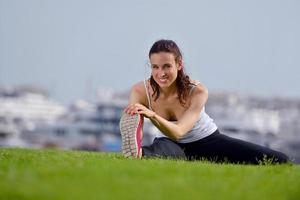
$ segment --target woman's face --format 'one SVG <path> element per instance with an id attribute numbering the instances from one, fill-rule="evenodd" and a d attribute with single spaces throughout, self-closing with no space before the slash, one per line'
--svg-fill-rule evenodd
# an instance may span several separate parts
<path id="1" fill-rule="evenodd" d="M 168 87 L 176 80 L 178 71 L 179 70 L 181 69 L 181 65 L 178 63 L 176 63 L 174 55 L 172 53 L 164 52 L 160 52 L 158 53 L 154 53 L 150 55 L 151 71 L 153 78 L 158 85 L 162 88 L 164 88 Z"/>

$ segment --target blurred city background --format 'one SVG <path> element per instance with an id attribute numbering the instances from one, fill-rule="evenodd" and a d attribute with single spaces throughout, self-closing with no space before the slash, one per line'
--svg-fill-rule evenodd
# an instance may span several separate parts
<path id="1" fill-rule="evenodd" d="M 122 110 L 127 104 L 130 87 L 136 82 L 149 77 L 148 52 L 151 46 L 156 40 L 164 38 L 174 40 L 180 47 L 183 53 L 186 72 L 193 79 L 199 80 L 208 88 L 210 93 L 206 111 L 215 121 L 224 134 L 270 147 L 288 154 L 295 162 L 300 163 L 300 90 L 299 86 L 300 62 L 300 1 L 292 0 L 236 1 L 180 1 L 162 0 L 144 1 L 131 0 L 127 1 L 65 0 L 26 0 L 0 0 L 0 147 L 54 148 L 99 151 L 120 151 L 121 144 L 119 128 L 119 121 Z M 158 131 L 150 122 L 146 120 L 144 128 L 145 136 L 143 144 L 150 144 Z"/>

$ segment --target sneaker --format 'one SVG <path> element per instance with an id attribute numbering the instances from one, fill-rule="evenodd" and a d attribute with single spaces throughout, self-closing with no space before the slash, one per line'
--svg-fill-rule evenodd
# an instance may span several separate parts
<path id="1" fill-rule="evenodd" d="M 126 157 L 130 157 L 141 158 L 142 156 L 142 137 L 143 119 L 142 115 L 138 114 L 132 115 L 132 116 L 126 113 L 123 113 L 121 118 L 120 121 L 120 130 L 122 138 L 122 151 L 124 156 Z"/>

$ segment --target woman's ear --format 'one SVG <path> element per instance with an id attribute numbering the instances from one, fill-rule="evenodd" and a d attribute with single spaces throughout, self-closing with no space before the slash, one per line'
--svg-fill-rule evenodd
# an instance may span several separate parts
<path id="1" fill-rule="evenodd" d="M 178 69 L 179 70 L 183 69 L 183 62 L 181 58 L 178 62 L 177 70 Z"/>

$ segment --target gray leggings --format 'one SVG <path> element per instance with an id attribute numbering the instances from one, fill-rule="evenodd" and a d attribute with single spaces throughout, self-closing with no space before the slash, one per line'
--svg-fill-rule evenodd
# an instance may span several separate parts
<path id="1" fill-rule="evenodd" d="M 289 157 L 280 152 L 270 149 L 266 147 L 255 144 L 241 140 L 229 137 L 225 135 L 220 133 L 217 129 L 214 133 L 204 138 L 194 142 L 188 143 L 178 143 L 168 138 L 155 138 L 153 142 L 150 146 L 143 146 L 143 157 L 156 157 L 176 159 L 197 160 L 203 159 L 215 162 L 222 162 L 252 164 L 258 164 L 266 158 L 268 162 L 275 163 L 285 163 L 289 161 Z"/>

